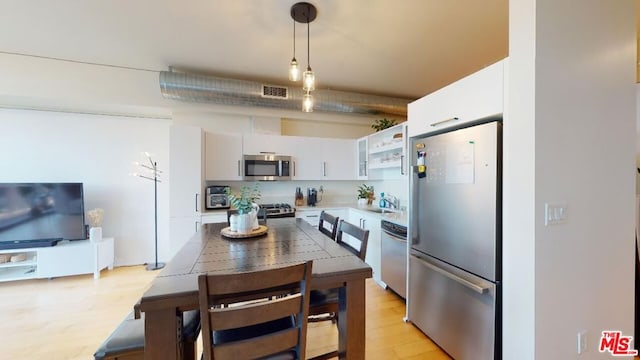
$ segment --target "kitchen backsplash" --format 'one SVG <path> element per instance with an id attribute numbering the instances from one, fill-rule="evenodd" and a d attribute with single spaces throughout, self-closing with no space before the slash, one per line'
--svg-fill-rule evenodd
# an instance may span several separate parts
<path id="1" fill-rule="evenodd" d="M 357 181 L 289 181 L 259 182 L 259 186 L 261 193 L 261 203 L 286 203 L 294 205 L 296 187 L 300 187 L 305 197 L 305 205 L 306 201 L 307 188 L 316 188 L 318 191 L 318 206 L 325 205 L 354 205 L 357 201 L 357 187 L 363 183 L 374 186 L 376 197 L 379 200 L 380 193 L 391 194 L 399 198 L 401 206 L 407 206 L 407 199 L 408 185 L 406 180 L 393 180 L 375 181 L 359 180 Z M 235 192 L 243 185 L 253 186 L 254 182 L 226 181 L 228 182 L 207 181 L 207 186 L 216 185 L 229 185 Z M 323 191 L 320 191 L 321 186 Z"/>

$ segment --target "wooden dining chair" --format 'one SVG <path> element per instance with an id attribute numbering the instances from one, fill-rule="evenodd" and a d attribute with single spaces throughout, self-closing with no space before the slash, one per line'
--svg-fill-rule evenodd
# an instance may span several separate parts
<path id="1" fill-rule="evenodd" d="M 309 313 L 310 317 L 309 321 L 315 322 L 320 321 L 330 321 L 337 322 L 337 317 L 339 309 L 339 293 L 338 289 L 331 289 L 327 290 L 311 290 L 310 297 Z M 368 243 L 369 231 L 342 220 L 339 222 L 336 240 L 337 243 L 356 255 L 364 262 Z M 309 360 L 320 360 L 332 358 L 338 356 L 338 351 L 335 350 L 330 352 L 313 357 Z M 344 236 L 345 234 L 349 235 L 349 240 Z"/>
<path id="2" fill-rule="evenodd" d="M 318 230 L 333 240 L 337 239 L 336 238 L 338 226 L 339 218 L 330 214 L 324 211 L 320 212 L 320 217 L 318 226 Z"/>
<path id="3" fill-rule="evenodd" d="M 365 260 L 369 234 L 369 230 L 367 230 L 342 220 L 339 225 L 336 240 L 338 244 L 339 244 L 357 256 L 363 261 Z M 345 241 L 344 234 L 350 235 L 349 239 Z"/>
<path id="4" fill-rule="evenodd" d="M 247 359 L 305 359 L 307 322 L 309 303 L 309 288 L 312 270 L 312 261 L 300 264 L 278 268 L 251 272 L 231 274 L 203 274 L 198 277 L 199 291 L 199 304 L 202 322 L 203 356 L 204 360 Z"/>

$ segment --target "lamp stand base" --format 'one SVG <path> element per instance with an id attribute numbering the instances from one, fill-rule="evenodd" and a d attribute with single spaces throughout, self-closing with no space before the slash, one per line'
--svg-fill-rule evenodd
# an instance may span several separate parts
<path id="1" fill-rule="evenodd" d="M 158 270 L 163 268 L 165 267 L 165 263 L 164 263 L 158 262 L 160 263 L 155 263 L 149 264 L 146 266 L 146 270 L 150 271 L 154 270 Z"/>

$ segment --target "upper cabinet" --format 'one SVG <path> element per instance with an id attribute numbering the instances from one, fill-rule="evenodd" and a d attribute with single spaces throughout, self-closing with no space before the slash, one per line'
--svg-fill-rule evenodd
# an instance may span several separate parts
<path id="1" fill-rule="evenodd" d="M 405 122 L 375 133 L 368 137 L 368 179 L 398 179 L 406 177 L 407 171 L 406 151 L 407 147 L 407 126 Z"/>
<path id="2" fill-rule="evenodd" d="M 206 166 L 206 180 L 242 180 L 242 163 L 243 147 L 242 136 L 239 134 L 228 134 L 206 133 L 205 140 Z"/>
<path id="3" fill-rule="evenodd" d="M 409 133 L 410 137 L 437 131 L 487 117 L 502 114 L 504 106 L 505 73 L 507 65 L 507 59 L 502 60 L 430 94 L 413 102 L 408 105 L 408 113 Z"/>
<path id="4" fill-rule="evenodd" d="M 170 129 L 170 163 L 169 167 L 170 181 L 170 217 L 199 217 L 204 203 L 202 196 L 203 182 L 202 169 L 204 168 L 203 163 L 203 132 L 199 127 L 191 126 L 174 125 Z"/>
<path id="5" fill-rule="evenodd" d="M 242 162 L 243 154 L 251 155 L 268 154 L 287 155 L 292 157 L 291 172 L 291 180 L 355 180 L 357 175 L 356 168 L 357 164 L 354 149 L 355 139 L 342 139 L 256 134 L 247 134 L 243 135 L 206 133 L 206 180 L 225 181 L 242 180 Z"/>
<path id="6" fill-rule="evenodd" d="M 356 168 L 356 155 L 354 151 L 354 139 L 334 139 L 322 138 L 322 175 L 321 180 L 355 180 L 357 175 Z"/>
<path id="7" fill-rule="evenodd" d="M 366 180 L 368 179 L 368 157 L 369 153 L 368 148 L 368 136 L 361 138 L 357 140 L 356 146 L 357 166 L 357 179 Z"/>
<path id="8" fill-rule="evenodd" d="M 292 138 L 287 136 L 264 134 L 244 134 L 243 139 L 242 150 L 244 154 L 250 155 L 269 154 L 288 155 L 292 155 L 295 149 L 295 145 L 287 138 Z"/>

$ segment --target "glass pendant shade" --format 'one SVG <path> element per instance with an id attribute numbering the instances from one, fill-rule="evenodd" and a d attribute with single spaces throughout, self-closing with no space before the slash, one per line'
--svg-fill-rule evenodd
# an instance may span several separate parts
<path id="1" fill-rule="evenodd" d="M 303 97 L 302 104 L 302 111 L 305 112 L 313 112 L 313 104 L 314 106 L 313 98 L 311 94 L 307 92 Z"/>
<path id="2" fill-rule="evenodd" d="M 315 77 L 314 73 L 309 66 L 306 71 L 303 74 L 303 91 L 313 91 L 315 88 Z"/>
<path id="3" fill-rule="evenodd" d="M 296 61 L 295 56 L 291 61 L 289 69 L 289 80 L 292 81 L 296 81 L 300 80 L 300 71 L 297 60 Z"/>

